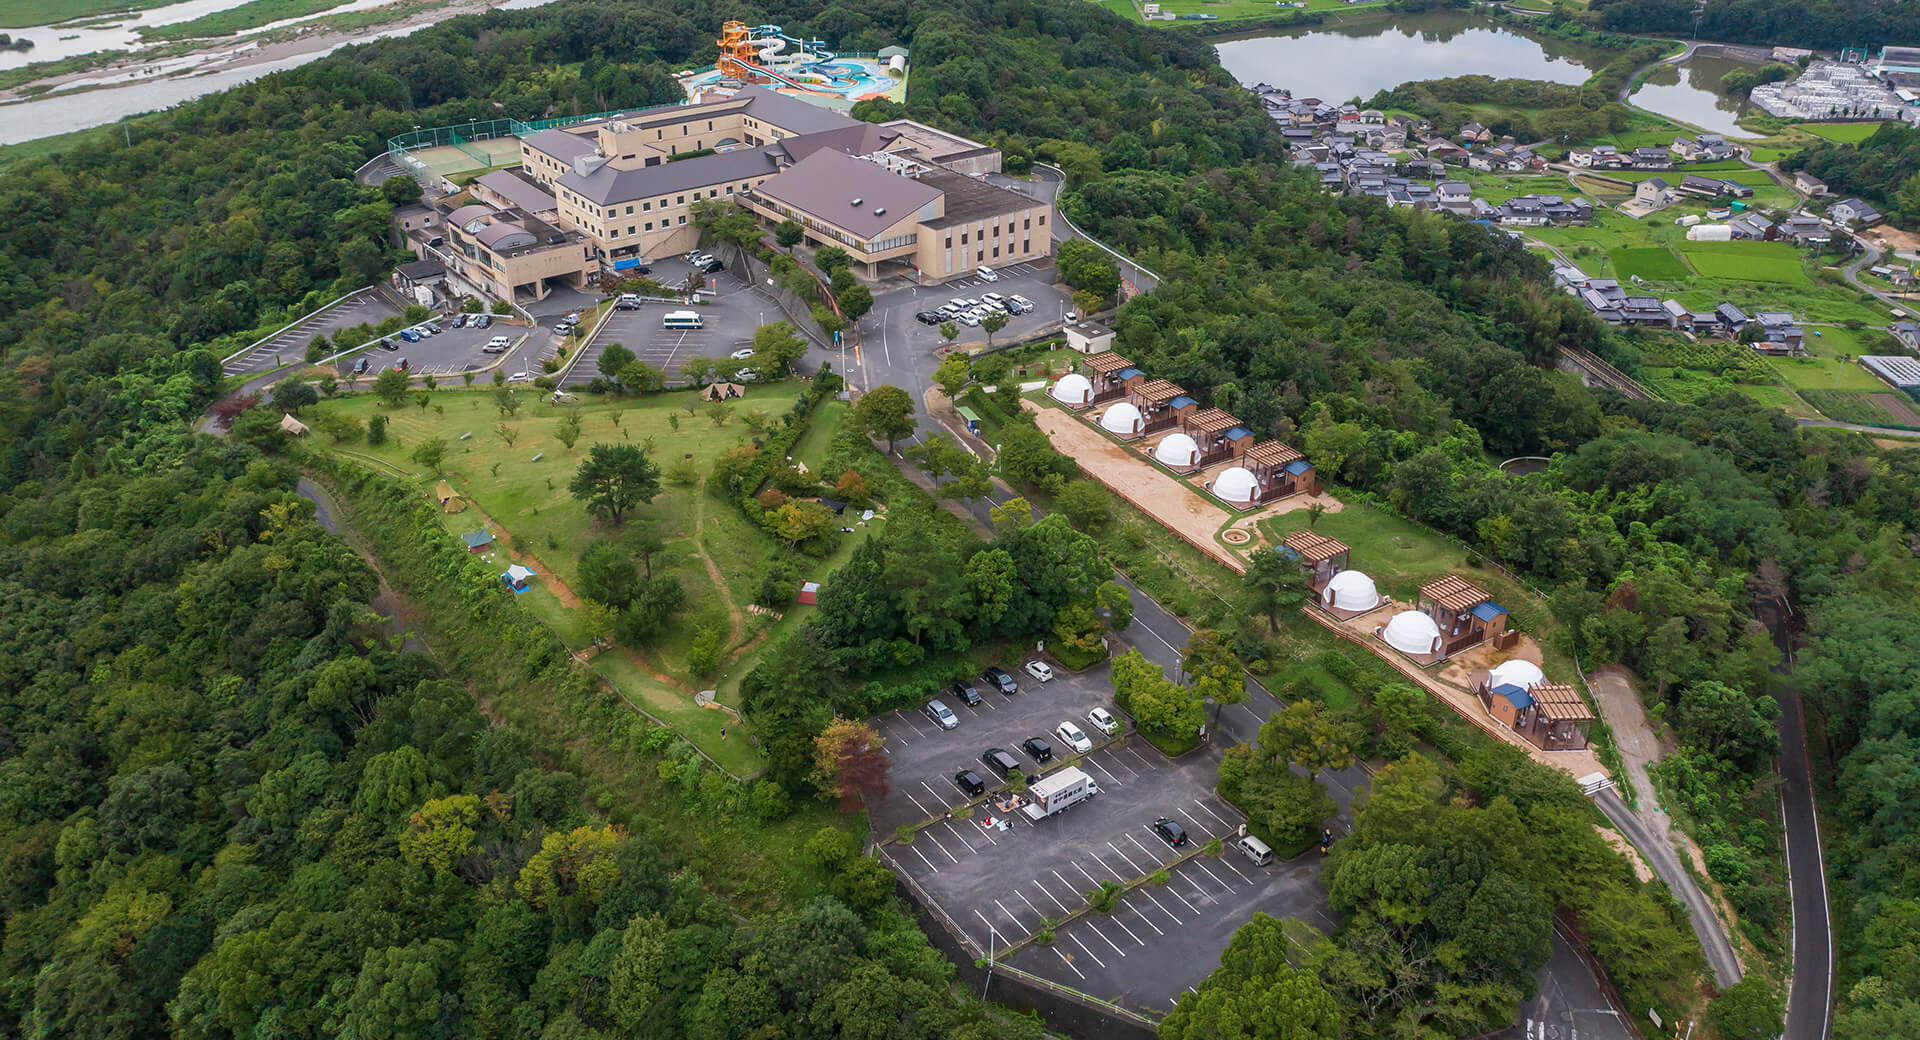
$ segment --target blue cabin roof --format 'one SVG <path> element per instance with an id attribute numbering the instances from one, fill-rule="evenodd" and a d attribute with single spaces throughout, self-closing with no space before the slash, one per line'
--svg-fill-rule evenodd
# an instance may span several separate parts
<path id="1" fill-rule="evenodd" d="M 1299 475 L 1311 471 L 1314 467 L 1310 462 L 1304 459 L 1298 459 L 1287 464 L 1284 468 L 1287 473 L 1294 475 Z"/>
<path id="2" fill-rule="evenodd" d="M 1139 368 L 1130 367 L 1122 370 L 1117 374 L 1117 378 L 1121 380 L 1129 380 L 1135 378 L 1144 378 L 1144 374 Z"/>
<path id="3" fill-rule="evenodd" d="M 1533 705 L 1533 699 L 1528 691 L 1514 684 L 1500 684 L 1492 688 L 1492 693 L 1505 699 L 1517 710 L 1523 710 Z"/>
<path id="4" fill-rule="evenodd" d="M 471 548 L 488 544 L 493 540 L 485 530 L 473 532 L 467 533 L 462 536 L 465 544 Z"/>
<path id="5" fill-rule="evenodd" d="M 1186 408 L 1197 407 L 1197 401 L 1192 397 L 1185 395 L 1181 395 L 1172 399 L 1169 403 L 1169 407 L 1175 410 Z"/>
<path id="6" fill-rule="evenodd" d="M 1230 441 L 1237 441 L 1254 436 L 1252 431 L 1244 427 L 1235 427 L 1226 432 L 1225 437 Z"/>
<path id="7" fill-rule="evenodd" d="M 1471 612 L 1474 617 L 1483 621 L 1490 621 L 1499 616 L 1505 615 L 1509 613 L 1505 608 L 1490 600 L 1477 605 Z"/>

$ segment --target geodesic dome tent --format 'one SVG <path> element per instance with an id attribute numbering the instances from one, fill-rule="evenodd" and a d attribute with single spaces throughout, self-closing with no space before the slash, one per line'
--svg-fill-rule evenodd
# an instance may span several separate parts
<path id="1" fill-rule="evenodd" d="M 1528 661 L 1521 659 L 1515 659 L 1503 663 L 1491 669 L 1489 673 L 1489 686 L 1494 687 L 1505 685 L 1512 685 L 1526 691 L 1545 681 L 1544 673 L 1539 667 Z"/>
<path id="2" fill-rule="evenodd" d="M 1395 615 L 1382 630 L 1381 637 L 1388 645 L 1405 654 L 1412 655 L 1438 654 L 1440 650 L 1441 634 L 1438 627 L 1428 615 L 1418 610 L 1408 610 Z"/>
<path id="3" fill-rule="evenodd" d="M 1108 408 L 1101 418 L 1100 425 L 1109 432 L 1122 436 L 1136 436 L 1142 431 L 1144 423 L 1140 410 L 1131 403 L 1119 402 Z"/>
<path id="4" fill-rule="evenodd" d="M 1177 432 L 1170 434 L 1161 440 L 1154 450 L 1153 457 L 1163 464 L 1176 469 L 1187 469 L 1197 465 L 1200 453 L 1198 446 L 1190 436 Z"/>
<path id="5" fill-rule="evenodd" d="M 1375 584 L 1369 576 L 1357 570 L 1344 570 L 1333 576 L 1328 582 L 1322 594 L 1323 605 L 1329 608 L 1347 611 L 1362 612 L 1375 609 L 1382 601 Z"/>
<path id="6" fill-rule="evenodd" d="M 1215 478 L 1212 488 L 1213 493 L 1224 501 L 1235 504 L 1251 504 L 1258 492 L 1258 482 L 1250 471 L 1242 467 L 1234 466 L 1224 470 Z"/>
<path id="7" fill-rule="evenodd" d="M 1087 378 L 1076 373 L 1070 373 L 1061 377 L 1048 392 L 1057 401 L 1071 407 L 1084 407 L 1091 402 L 1092 386 Z"/>

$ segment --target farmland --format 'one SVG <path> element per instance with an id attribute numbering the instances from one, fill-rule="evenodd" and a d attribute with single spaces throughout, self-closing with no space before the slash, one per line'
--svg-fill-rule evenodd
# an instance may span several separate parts
<path id="1" fill-rule="evenodd" d="M 1625 247 L 1609 253 L 1608 258 L 1614 269 L 1622 279 L 1636 277 L 1652 281 L 1675 281 L 1687 279 L 1689 272 L 1687 266 L 1670 250 L 1664 246 Z"/>
<path id="2" fill-rule="evenodd" d="M 1856 144 L 1865 140 L 1878 130 L 1882 124 L 1878 122 L 1866 122 L 1864 123 L 1813 123 L 1799 124 L 1796 129 L 1815 136 L 1839 143 Z"/>
<path id="3" fill-rule="evenodd" d="M 1800 286 L 1811 285 L 1799 253 L 1793 246 L 1782 243 L 1758 242 L 1688 242 L 1679 246 L 1690 264 L 1703 277 L 1749 282 L 1768 282 Z"/>

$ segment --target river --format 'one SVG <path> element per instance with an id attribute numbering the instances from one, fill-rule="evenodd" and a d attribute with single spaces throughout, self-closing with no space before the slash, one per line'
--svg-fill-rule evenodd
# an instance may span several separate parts
<path id="1" fill-rule="evenodd" d="M 276 60 L 195 75 L 166 73 L 206 61 L 206 55 L 154 62 L 155 72 L 107 73 L 85 79 L 31 101 L 0 105 L 0 146 L 115 122 L 125 117 L 155 111 L 314 61 L 337 49 L 345 43 Z M 169 24 L 237 6 L 246 0 L 191 0 L 129 16 L 120 29 L 102 30 L 104 34 L 59 44 L 64 47 L 90 45 L 71 51 L 33 49 L 20 61 L 0 60 L 0 68 L 100 49 L 123 49 L 136 40 L 130 26 Z M 345 0 L 330 13 L 381 6 L 393 0 Z M 372 33 L 351 42 L 407 35 L 421 27 L 417 25 Z M 519 10 L 542 6 L 554 0 L 509 0 L 495 9 Z M 8 31 L 38 41 L 42 34 L 54 32 L 53 26 Z M 252 45 L 236 43 L 221 53 L 247 50 Z M 79 91 L 76 87 L 123 83 Z M 18 56 L 17 52 L 0 52 L 8 59 Z M 60 35 L 89 30 L 64 29 Z M 115 39 L 123 42 L 96 42 Z"/>
<path id="2" fill-rule="evenodd" d="M 1614 52 L 1548 38 L 1535 39 L 1471 14 L 1408 15 L 1386 23 L 1229 40 L 1216 45 L 1223 66 L 1243 84 L 1266 83 L 1291 90 L 1297 96 L 1340 102 L 1369 96 L 1405 82 L 1468 75 L 1579 84 L 1613 57 Z M 1734 123 L 1738 103 L 1717 93 L 1718 78 L 1737 64 L 1728 59 L 1695 57 L 1684 66 L 1661 68 L 1632 96 L 1635 104 L 1711 131 L 1733 135 L 1742 133 Z"/>

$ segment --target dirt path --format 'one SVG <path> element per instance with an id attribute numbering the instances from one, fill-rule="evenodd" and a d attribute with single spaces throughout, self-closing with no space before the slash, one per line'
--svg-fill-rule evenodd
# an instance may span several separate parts
<path id="1" fill-rule="evenodd" d="M 745 643 L 745 625 L 743 613 L 734 600 L 722 573 L 704 545 L 703 528 L 708 499 L 706 492 L 706 482 L 703 478 L 697 494 L 694 528 L 691 539 L 715 586 L 718 595 L 728 612 L 730 624 L 730 645 L 739 647 Z"/>
<path id="2" fill-rule="evenodd" d="M 538 574 L 542 583 L 553 593 L 563 606 L 570 610 L 579 608 L 583 600 L 561 580 L 554 571 L 531 552 L 519 547 L 521 541 L 514 539 L 514 548 L 504 551 L 511 562 L 517 562 L 528 566 Z M 463 512 L 471 515 L 487 528 L 508 536 L 512 534 L 472 502 L 469 496 L 469 506 Z"/>

